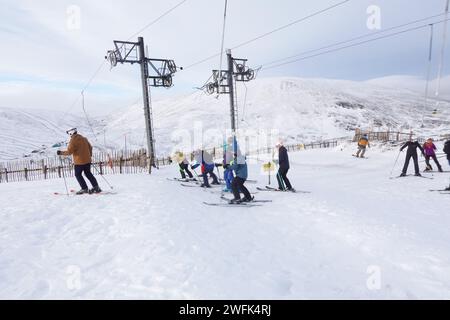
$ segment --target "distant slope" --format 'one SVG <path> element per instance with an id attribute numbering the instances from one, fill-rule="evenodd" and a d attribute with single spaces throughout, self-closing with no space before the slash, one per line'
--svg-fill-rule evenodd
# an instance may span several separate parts
<path id="1" fill-rule="evenodd" d="M 370 83 L 336 80 L 288 78 L 266 78 L 256 80 L 247 84 L 247 94 L 245 100 L 245 88 L 241 83 L 238 87 L 239 125 L 240 129 L 267 130 L 277 129 L 288 141 L 304 141 L 317 140 L 349 135 L 358 127 L 365 129 L 374 128 L 386 128 L 418 131 L 425 135 L 431 135 L 445 132 L 450 126 L 450 103 L 442 102 L 437 113 L 433 114 L 435 106 L 432 102 L 425 109 L 423 96 L 407 89 L 398 89 L 394 87 L 384 87 Z M 201 122 L 204 132 L 205 145 L 217 145 L 219 139 L 212 137 L 215 131 L 223 132 L 230 127 L 229 105 L 228 96 L 210 96 L 198 92 L 191 95 L 153 102 L 155 132 L 158 153 L 165 154 L 171 151 L 174 144 L 188 136 L 191 147 L 198 146 L 194 141 L 195 122 Z M 128 145 L 144 146 L 144 129 L 143 110 L 141 105 L 135 105 L 113 114 L 105 120 L 107 137 L 113 141 L 120 141 L 123 146 L 124 133 L 128 132 L 127 141 Z M 420 128 L 423 114 L 425 128 Z"/>
<path id="2" fill-rule="evenodd" d="M 2 142 L 0 145 L 0 161 L 4 161 L 15 160 L 30 157 L 39 158 L 56 152 L 56 148 L 52 148 L 53 145 L 66 142 L 67 138 L 65 131 L 74 126 L 78 126 L 83 130 L 87 130 L 87 126 L 83 124 L 85 120 L 72 115 L 64 115 L 60 113 L 52 111 L 5 108 L 0 108 L 0 120 L 1 124 L 0 131 L 0 139 Z"/>
<path id="3" fill-rule="evenodd" d="M 260 131 L 269 132 L 276 129 L 287 142 L 303 142 L 352 135 L 355 128 L 372 129 L 414 130 L 422 135 L 434 135 L 447 132 L 450 127 L 450 102 L 441 102 L 437 107 L 433 100 L 425 109 L 423 95 L 407 89 L 402 89 L 392 85 L 392 81 L 387 81 L 383 87 L 383 80 L 363 82 L 317 79 L 283 78 L 261 78 L 246 84 L 247 88 L 242 84 L 238 84 L 239 128 L 244 130 L 244 134 L 255 135 Z M 126 107 L 110 115 L 92 120 L 96 137 L 92 133 L 85 118 L 49 111 L 41 111 L 0 108 L 0 137 L 3 142 L 0 146 L 0 161 L 10 160 L 31 155 L 35 156 L 53 154 L 56 149 L 50 147 L 56 143 L 67 140 L 64 131 L 73 126 L 78 127 L 83 134 L 90 138 L 95 146 L 100 149 L 139 148 L 146 146 L 146 141 L 143 106 L 140 104 Z M 192 94 L 153 102 L 154 121 L 157 155 L 166 155 L 178 147 L 188 150 L 198 147 L 203 135 L 203 141 L 206 146 L 216 146 L 221 144 L 226 130 L 230 128 L 229 103 L 228 96 L 209 96 L 199 91 Z M 260 139 L 260 145 L 273 143 L 264 139 Z M 425 128 L 421 128 L 423 115 Z"/>

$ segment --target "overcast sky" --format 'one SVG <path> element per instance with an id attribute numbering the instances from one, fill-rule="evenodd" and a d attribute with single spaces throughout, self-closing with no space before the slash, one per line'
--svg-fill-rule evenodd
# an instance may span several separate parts
<path id="1" fill-rule="evenodd" d="M 0 107 L 23 107 L 68 110 L 104 59 L 106 51 L 113 48 L 113 39 L 125 40 L 166 11 L 178 4 L 182 0 L 129 0 L 125 1 L 89 0 L 0 0 L 0 59 Z M 446 0 L 352 0 L 340 6 L 233 51 L 234 57 L 249 58 L 249 65 L 254 66 L 359 36 L 380 31 L 368 28 L 368 7 L 375 5 L 381 9 L 381 30 L 444 12 Z M 408 75 L 424 79 L 426 74 L 430 29 L 424 28 L 418 30 L 261 72 L 259 77 L 286 76 L 364 80 L 394 75 Z M 142 33 L 152 58 L 173 58 L 178 66 L 187 66 L 220 51 L 223 18 L 224 0 L 189 0 Z M 337 3 L 343 0 L 229 0 L 225 42 L 225 48 L 235 47 L 239 44 Z M 106 63 L 85 92 L 86 104 L 93 113 L 107 113 L 141 100 L 139 65 L 121 65 L 111 70 Z M 217 69 L 220 61 L 216 58 L 176 74 L 173 89 L 153 89 L 153 96 L 158 98 L 192 92 L 192 88 L 203 84 L 211 74 L 211 69 Z M 443 23 L 435 26 L 432 76 L 436 76 L 442 37 Z M 450 42 L 446 52 L 444 74 L 450 75 Z M 80 9 L 79 25 L 73 11 L 68 10 L 72 4 Z M 413 25 L 417 26 L 444 19 L 442 16 Z M 78 102 L 71 111 L 78 113 L 81 109 Z"/>

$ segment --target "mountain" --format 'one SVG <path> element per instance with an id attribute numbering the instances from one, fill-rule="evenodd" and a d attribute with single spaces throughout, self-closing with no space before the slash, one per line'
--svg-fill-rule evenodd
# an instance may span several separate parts
<path id="1" fill-rule="evenodd" d="M 0 138 L 2 142 L 0 145 L 0 161 L 6 161 L 32 157 L 37 158 L 54 154 L 59 146 L 65 145 L 67 138 L 66 130 L 72 127 L 78 126 L 83 131 L 88 130 L 88 126 L 82 124 L 87 121 L 80 117 L 60 112 L 46 110 L 7 108 L 0 108 Z"/>
<path id="2" fill-rule="evenodd" d="M 352 135 L 355 128 L 384 130 L 388 129 L 408 131 L 413 130 L 425 136 L 445 133 L 450 126 L 450 103 L 445 101 L 436 106 L 436 101 L 430 100 L 425 108 L 423 96 L 411 90 L 379 85 L 368 82 L 360 82 L 336 80 L 288 78 L 265 78 L 238 85 L 239 128 L 249 135 L 255 135 L 259 131 L 269 132 L 275 128 L 287 142 L 304 142 Z M 153 102 L 155 135 L 157 138 L 156 147 L 159 154 L 166 154 L 174 149 L 174 144 L 188 151 L 199 146 L 199 127 L 203 128 L 204 144 L 210 147 L 222 144 L 224 131 L 230 128 L 229 99 L 228 95 L 207 95 L 199 91 L 185 96 Z M 128 133 L 127 143 L 137 146 L 143 146 L 145 141 L 143 113 L 142 105 L 135 105 L 119 111 L 104 119 L 106 135 L 114 141 L 123 141 L 124 133 Z M 260 139 L 260 144 L 266 143 L 266 139 Z M 422 116 L 425 128 L 421 128 Z"/>
<path id="3" fill-rule="evenodd" d="M 392 85 L 393 81 L 374 81 L 360 82 L 339 80 L 288 78 L 261 78 L 245 84 L 237 84 L 238 126 L 254 145 L 261 147 L 273 143 L 273 139 L 267 139 L 268 133 L 275 129 L 274 138 L 283 137 L 286 142 L 306 142 L 352 135 L 355 128 L 381 130 L 387 129 L 408 131 L 413 130 L 424 136 L 432 136 L 447 133 L 450 123 L 450 103 L 443 101 L 437 102 L 431 99 L 425 108 L 423 96 L 415 91 Z M 85 117 L 40 110 L 25 110 L 0 108 L 0 137 L 4 142 L 0 147 L 0 160 L 9 160 L 32 156 L 38 157 L 53 154 L 58 147 L 51 147 L 68 139 L 64 131 L 74 125 L 100 149 L 139 148 L 146 146 L 144 115 L 142 103 L 123 108 L 107 116 L 90 119 L 95 137 Z M 191 150 L 200 146 L 202 139 L 205 146 L 216 146 L 222 144 L 226 130 L 230 129 L 229 100 L 228 95 L 207 95 L 199 90 L 191 94 L 160 100 L 154 100 L 153 105 L 156 151 L 159 156 L 166 155 L 177 149 Z"/>

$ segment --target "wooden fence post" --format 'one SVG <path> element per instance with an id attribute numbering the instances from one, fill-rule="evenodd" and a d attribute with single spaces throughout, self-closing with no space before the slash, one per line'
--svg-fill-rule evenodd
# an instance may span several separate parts
<path id="1" fill-rule="evenodd" d="M 44 160 L 42 160 L 42 168 L 44 176 L 44 180 L 48 179 L 47 178 L 47 165 L 46 165 Z"/>

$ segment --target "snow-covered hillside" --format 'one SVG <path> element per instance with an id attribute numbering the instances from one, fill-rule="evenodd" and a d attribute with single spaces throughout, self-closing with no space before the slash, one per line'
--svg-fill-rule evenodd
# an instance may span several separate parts
<path id="1" fill-rule="evenodd" d="M 37 158 L 55 154 L 57 148 L 61 145 L 65 145 L 68 137 L 65 131 L 70 128 L 78 126 L 82 131 L 89 132 L 89 127 L 84 118 L 67 113 L 44 110 L 9 108 L 0 108 L 0 138 L 2 142 L 0 145 L 0 161 L 16 160 L 30 157 Z"/>
<path id="2" fill-rule="evenodd" d="M 450 103 L 441 101 L 438 111 L 432 114 L 436 107 L 434 101 L 429 102 L 428 107 L 424 108 L 423 96 L 412 91 L 393 87 L 389 88 L 369 83 L 335 80 L 287 78 L 262 78 L 247 84 L 247 91 L 241 83 L 238 88 L 239 126 L 244 132 L 249 129 L 269 132 L 273 129 L 279 130 L 281 136 L 291 142 L 304 142 L 352 135 L 355 128 L 374 129 L 414 130 L 426 135 L 435 135 L 446 131 L 450 126 Z M 194 136 L 196 122 L 200 122 L 204 131 L 215 129 L 222 133 L 230 127 L 229 106 L 228 96 L 208 96 L 200 91 L 187 96 L 158 101 L 153 104 L 155 129 L 157 140 L 157 149 L 160 154 L 168 154 L 180 135 Z M 130 132 L 129 141 L 140 146 L 144 140 L 143 130 L 144 126 L 142 105 L 135 105 L 113 114 L 106 121 L 106 136 L 115 139 L 122 137 L 124 133 Z M 204 144 L 216 147 L 218 138 L 204 133 Z M 423 114 L 425 128 L 420 128 Z M 191 146 L 195 147 L 195 143 L 191 137 Z"/>
<path id="3" fill-rule="evenodd" d="M 255 198 L 274 200 L 260 207 L 246 208 L 220 208 L 204 206 L 203 201 L 219 202 L 220 190 L 207 191 L 199 188 L 186 188 L 166 178 L 178 175 L 178 169 L 174 166 L 155 171 L 153 175 L 107 176 L 117 191 L 116 195 L 54 196 L 54 191 L 65 192 L 63 180 L 42 181 L 0 185 L 2 208 L 0 212 L 0 298 L 73 298 L 220 299 L 383 298 L 422 299 L 427 298 L 448 299 L 450 295 L 450 242 L 448 206 L 450 195 L 427 191 L 448 185 L 450 173 L 427 174 L 434 180 L 412 177 L 388 179 L 398 151 L 375 147 L 370 149 L 366 160 L 351 157 L 355 145 L 345 145 L 333 150 L 312 150 L 291 154 L 291 169 L 289 176 L 296 189 L 313 191 L 309 194 L 258 192 Z M 248 185 L 252 191 L 266 183 L 267 177 L 260 175 L 260 163 L 250 165 L 250 177 L 258 180 L 258 185 Z M 69 179 L 69 187 L 76 188 L 76 179 Z M 401 166 L 400 161 L 394 171 L 398 175 Z M 100 178 L 102 188 L 109 189 Z"/>
<path id="4" fill-rule="evenodd" d="M 441 102 L 438 106 L 431 100 L 425 109 L 422 95 L 406 89 L 382 86 L 381 82 L 358 82 L 335 80 L 288 78 L 263 78 L 247 83 L 247 90 L 243 84 L 238 84 L 239 127 L 246 133 L 256 134 L 261 131 L 263 135 L 275 129 L 289 142 L 306 142 L 352 135 L 357 127 L 364 129 L 390 128 L 394 130 L 414 130 L 422 135 L 435 135 L 447 132 L 450 125 L 450 102 Z M 44 151 L 53 145 L 67 139 L 63 131 L 73 126 L 80 128 L 80 132 L 90 138 L 98 149 L 119 149 L 125 147 L 125 140 L 127 148 L 140 148 L 146 146 L 146 140 L 143 109 L 141 104 L 129 106 L 107 116 L 91 120 L 96 136 L 94 137 L 81 110 L 69 114 L 41 111 L 23 110 L 0 108 L 0 137 L 5 143 L 0 146 L 0 161 L 18 158 L 31 154 L 32 150 Z M 154 91 L 155 100 L 153 104 L 156 147 L 158 156 L 168 155 L 174 148 L 181 147 L 186 150 L 191 150 L 202 142 L 207 146 L 216 146 L 221 143 L 226 130 L 230 127 L 228 96 L 209 96 L 199 91 L 189 95 L 161 100 L 157 99 L 158 91 Z M 423 114 L 425 128 L 420 128 Z M 266 140 L 262 140 L 258 143 L 263 146 Z"/>

